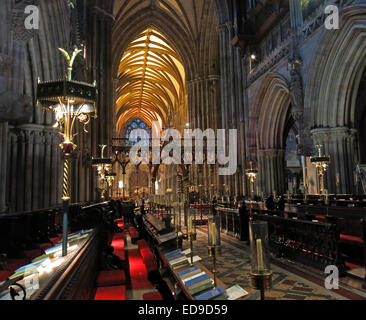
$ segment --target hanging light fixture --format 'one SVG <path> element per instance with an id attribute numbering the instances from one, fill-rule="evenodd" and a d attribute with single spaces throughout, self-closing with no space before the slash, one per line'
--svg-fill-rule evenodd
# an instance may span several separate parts
<path id="1" fill-rule="evenodd" d="M 55 115 L 56 121 L 55 127 L 58 127 L 63 140 L 60 146 L 64 154 L 63 187 L 63 195 L 62 197 L 64 210 L 63 225 L 62 256 L 67 256 L 67 238 L 68 222 L 69 202 L 71 198 L 70 189 L 70 157 L 76 146 L 73 141 L 75 135 L 73 132 L 76 122 L 84 123 L 84 130 L 86 133 L 86 126 L 93 117 L 97 118 L 97 110 L 95 105 L 97 94 L 96 82 L 92 84 L 85 83 L 72 80 L 72 74 L 73 64 L 77 56 L 82 51 L 75 48 L 71 56 L 62 48 L 58 49 L 63 53 L 67 62 L 67 74 L 66 78 L 62 80 L 48 81 L 42 82 L 38 79 L 37 92 L 37 104 L 43 105 L 44 109 L 53 111 Z"/>

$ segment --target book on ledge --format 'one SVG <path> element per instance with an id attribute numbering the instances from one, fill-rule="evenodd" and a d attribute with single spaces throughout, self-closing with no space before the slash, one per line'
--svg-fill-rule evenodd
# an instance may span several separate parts
<path id="1" fill-rule="evenodd" d="M 189 264 L 189 262 L 187 258 L 184 258 L 184 260 L 182 260 L 173 264 L 171 264 L 171 266 L 174 270 L 177 269 L 181 268 Z"/>
<path id="2" fill-rule="evenodd" d="M 208 300 L 213 299 L 220 296 L 225 294 L 226 290 L 221 286 L 220 286 L 216 288 L 201 294 L 196 296 L 195 299 L 198 300 Z"/>
<path id="3" fill-rule="evenodd" d="M 214 281 L 211 279 L 208 280 L 210 281 L 205 282 L 199 286 L 194 288 L 188 288 L 189 293 L 194 296 L 195 295 L 199 293 L 213 288 L 214 286 Z"/>
<path id="4" fill-rule="evenodd" d="M 204 273 L 204 274 L 200 276 L 188 281 L 185 283 L 186 287 L 189 287 L 206 280 L 211 278 L 210 277 L 207 273 Z"/>
<path id="5" fill-rule="evenodd" d="M 183 280 L 192 276 L 195 274 L 197 274 L 196 272 L 200 273 L 201 271 L 200 267 L 196 265 L 195 265 L 191 267 L 186 269 L 179 272 L 178 271 L 178 276 Z"/>
<path id="6" fill-rule="evenodd" d="M 163 235 L 159 235 L 158 240 L 161 242 L 166 242 L 170 240 L 175 239 L 177 236 L 178 235 L 174 232 L 170 232 L 172 233 L 168 233 Z"/>
<path id="7" fill-rule="evenodd" d="M 205 274 L 206 273 L 201 270 L 199 270 L 198 273 L 195 274 L 182 280 L 185 285 L 188 281 L 195 279 L 193 278 L 196 278 Z"/>
<path id="8" fill-rule="evenodd" d="M 183 256 L 175 257 L 171 260 L 167 262 L 170 262 L 168 263 L 172 265 L 182 261 L 186 259 L 187 259 L 184 255 Z"/>
<path id="9" fill-rule="evenodd" d="M 177 249 L 175 250 L 174 250 L 164 254 L 164 255 L 166 258 L 173 255 L 179 254 L 181 251 L 181 249 Z"/>
<path id="10" fill-rule="evenodd" d="M 166 257 L 166 259 L 168 262 L 173 261 L 180 258 L 185 257 L 185 255 L 181 253 L 175 255 L 173 255 Z"/>
<path id="11" fill-rule="evenodd" d="M 203 285 L 208 284 L 212 282 L 212 280 L 213 279 L 209 278 L 208 279 L 198 282 L 188 287 L 189 290 L 193 290 L 202 286 Z"/>

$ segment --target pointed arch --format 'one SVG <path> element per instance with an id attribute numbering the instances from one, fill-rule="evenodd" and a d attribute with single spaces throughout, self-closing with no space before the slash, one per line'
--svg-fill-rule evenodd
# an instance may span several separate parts
<path id="1" fill-rule="evenodd" d="M 308 117 L 307 122 L 310 128 L 328 128 L 343 127 L 354 128 L 355 124 L 355 101 L 362 74 L 366 67 L 366 5 L 349 6 L 340 12 L 340 29 L 336 31 L 330 31 L 324 30 L 320 44 L 312 61 L 305 92 L 305 115 Z"/>

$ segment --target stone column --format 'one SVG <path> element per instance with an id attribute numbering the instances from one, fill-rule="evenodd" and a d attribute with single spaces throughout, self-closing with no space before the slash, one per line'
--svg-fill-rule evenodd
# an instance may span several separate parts
<path id="1" fill-rule="evenodd" d="M 7 176 L 7 168 L 8 134 L 8 122 L 0 122 L 0 213 L 5 212 L 7 208 L 6 201 L 6 182 L 8 177 Z"/>
<path id="2" fill-rule="evenodd" d="M 339 127 L 335 128 L 327 128 L 315 129 L 311 131 L 312 137 L 314 141 L 314 145 L 323 145 L 323 151 L 325 154 L 330 156 L 330 165 L 326 176 L 327 188 L 329 193 L 337 193 L 336 182 L 336 177 L 339 173 L 340 181 L 340 192 L 344 194 L 349 194 L 354 193 L 355 189 L 354 184 L 354 172 L 358 159 L 356 143 L 356 139 L 355 139 L 357 131 L 346 127 Z"/>
<path id="3" fill-rule="evenodd" d="M 258 150 L 258 155 L 259 173 L 257 181 L 259 187 L 258 189 L 268 195 L 275 191 L 278 193 L 283 194 L 285 191 L 284 182 L 284 150 L 279 150 L 271 149 L 269 150 Z"/>
<path id="4" fill-rule="evenodd" d="M 301 0 L 290 0 L 290 11 L 291 23 L 291 27 L 297 32 L 297 36 L 299 37 L 301 33 L 301 29 L 303 24 L 303 18 L 302 13 Z"/>

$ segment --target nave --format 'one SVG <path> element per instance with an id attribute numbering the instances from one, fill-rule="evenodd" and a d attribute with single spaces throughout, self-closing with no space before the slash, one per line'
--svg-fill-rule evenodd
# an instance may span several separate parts
<path id="1" fill-rule="evenodd" d="M 366 51 L 366 0 L 0 0 L 0 300 L 160 300 L 164 301 L 219 300 L 363 300 L 366 291 Z"/>

